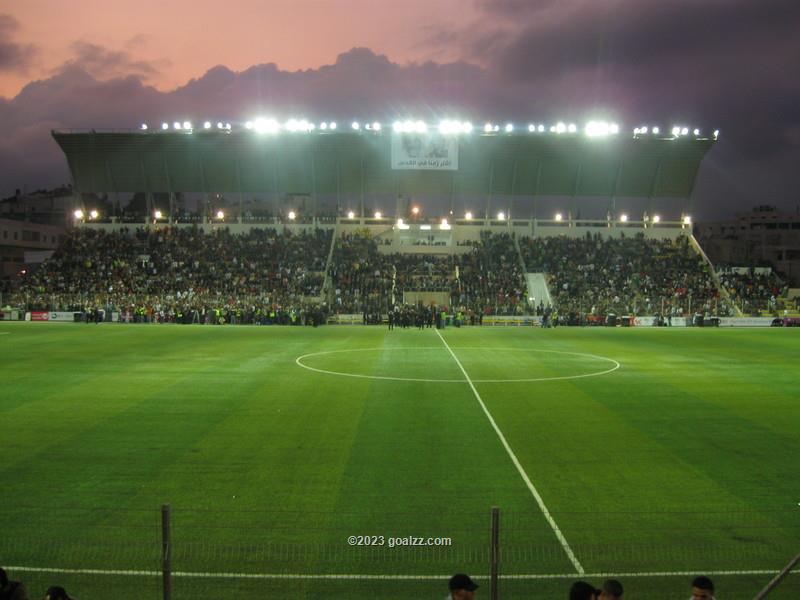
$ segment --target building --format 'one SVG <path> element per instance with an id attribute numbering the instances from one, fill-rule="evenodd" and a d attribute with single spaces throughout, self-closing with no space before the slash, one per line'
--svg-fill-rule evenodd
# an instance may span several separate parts
<path id="1" fill-rule="evenodd" d="M 739 267 L 744 266 L 770 266 L 793 287 L 800 287 L 800 210 L 793 214 L 778 211 L 775 207 L 763 205 L 755 207 L 750 213 L 741 214 L 731 221 L 700 223 L 695 224 L 695 235 L 711 261 L 715 264 Z"/>

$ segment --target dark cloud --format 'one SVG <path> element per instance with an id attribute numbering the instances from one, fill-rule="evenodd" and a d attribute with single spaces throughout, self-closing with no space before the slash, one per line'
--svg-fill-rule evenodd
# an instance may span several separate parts
<path id="1" fill-rule="evenodd" d="M 36 53 L 36 47 L 31 44 L 25 44 L 17 43 L 11 40 L 19 29 L 19 23 L 15 18 L 7 14 L 0 14 L 0 72 L 10 72 L 27 73 L 30 64 Z"/>
<path id="2" fill-rule="evenodd" d="M 384 122 L 408 115 L 429 119 L 457 116 L 480 123 L 485 119 L 516 122 L 566 120 L 578 122 L 599 115 L 617 119 L 628 129 L 643 123 L 684 124 L 722 130 L 721 140 L 703 164 L 694 199 L 697 216 L 730 214 L 733 210 L 771 202 L 792 208 L 800 195 L 794 172 L 800 159 L 800 106 L 797 80 L 786 61 L 797 58 L 797 44 L 789 27 L 770 17 L 748 29 L 729 14 L 718 21 L 736 33 L 717 35 L 711 23 L 707 41 L 689 25 L 681 38 L 693 50 L 677 49 L 669 56 L 668 33 L 654 34 L 655 52 L 637 32 L 628 31 L 659 19 L 676 29 L 679 13 L 660 7 L 648 13 L 636 5 L 656 6 L 646 0 L 607 2 L 538 3 L 534 8 L 508 0 L 494 7 L 511 16 L 516 5 L 529 16 L 519 22 L 503 17 L 505 35 L 486 36 L 484 32 L 456 31 L 449 42 L 485 52 L 481 66 L 465 61 L 398 64 L 366 48 L 354 48 L 321 68 L 289 72 L 270 64 L 255 65 L 237 73 L 221 64 L 171 92 L 161 92 L 144 83 L 158 66 L 136 60 L 133 53 L 120 52 L 85 43 L 75 46 L 76 56 L 50 78 L 28 84 L 16 98 L 0 102 L 0 178 L 3 196 L 17 187 L 59 184 L 67 179 L 66 161 L 48 134 L 51 128 L 136 128 L 139 124 L 188 119 L 243 121 L 257 115 L 281 117 L 302 116 L 322 120 L 379 119 Z M 740 50 L 731 38 L 737 35 L 747 39 Z M 766 0 L 772 7 L 792 8 L 775 0 Z M 694 13 L 708 19 L 712 13 L 704 9 Z M 633 60 L 627 53 L 641 53 L 641 61 Z M 774 36 L 767 36 L 768 23 L 774 25 Z M 620 22 L 612 22 L 609 5 Z M 725 0 L 740 7 L 742 0 Z M 757 13 L 744 11 L 755 21 Z M 719 9 L 718 0 L 707 0 Z M 536 39 L 536 31 L 547 39 Z"/>
<path id="3" fill-rule="evenodd" d="M 105 79 L 119 77 L 134 76 L 146 80 L 159 73 L 160 67 L 167 65 L 168 61 L 151 61 L 137 60 L 127 51 L 112 50 L 100 45 L 84 41 L 77 41 L 70 44 L 74 56 L 61 65 L 57 70 L 68 70 L 77 67 L 91 74 L 96 78 Z M 140 43 L 135 37 L 132 41 L 134 46 Z"/>

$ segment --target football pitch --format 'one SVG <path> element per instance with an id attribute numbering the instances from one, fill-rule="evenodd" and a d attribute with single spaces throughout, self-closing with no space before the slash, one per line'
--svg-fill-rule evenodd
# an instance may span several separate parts
<path id="1" fill-rule="evenodd" d="M 162 504 L 170 504 L 173 597 L 382 598 L 444 598 L 449 575 L 467 571 L 481 584 L 477 598 L 488 598 L 491 508 L 500 508 L 500 598 L 565 598 L 571 581 L 581 578 L 600 584 L 607 573 L 623 581 L 628 598 L 686 598 L 693 574 L 710 574 L 722 600 L 751 598 L 800 548 L 800 331 L 791 329 L 539 329 L 514 327 L 406 330 L 356 326 L 296 327 L 36 324 L 0 323 L 0 520 L 0 563 L 37 598 L 48 585 L 62 584 L 78 599 L 161 598 Z M 770 598 L 800 598 L 800 574 L 791 574 Z"/>

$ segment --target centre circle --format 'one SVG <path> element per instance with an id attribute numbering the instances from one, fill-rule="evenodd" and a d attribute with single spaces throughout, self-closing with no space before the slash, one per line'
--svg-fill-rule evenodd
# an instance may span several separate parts
<path id="1" fill-rule="evenodd" d="M 456 363 L 443 346 L 427 347 L 384 347 L 331 350 L 305 354 L 294 359 L 297 365 L 310 371 L 335 376 L 379 380 L 440 383 L 466 383 L 466 379 Z M 453 350 L 473 383 L 502 383 L 551 381 L 576 379 L 606 375 L 620 368 L 620 363 L 614 359 L 587 353 L 535 348 L 460 347 Z M 374 362 L 389 362 L 389 374 L 369 374 L 359 371 L 359 367 L 370 364 L 370 359 Z M 394 373 L 394 369 L 429 370 L 436 368 L 445 371 L 439 376 L 415 376 Z M 492 377 L 491 370 L 506 371 L 514 376 Z M 436 353 L 440 353 L 441 362 L 435 363 Z M 544 373 L 530 372 L 538 369 Z M 527 359 L 535 364 L 526 364 Z"/>

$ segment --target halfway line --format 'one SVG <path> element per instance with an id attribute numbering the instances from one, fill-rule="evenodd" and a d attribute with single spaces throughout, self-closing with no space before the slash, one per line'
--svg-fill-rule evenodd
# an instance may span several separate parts
<path id="1" fill-rule="evenodd" d="M 460 361 L 437 328 L 436 333 L 460 369 L 486 416 L 523 480 L 532 494 L 541 510 L 578 574 L 583 575 L 585 571 L 566 539 L 544 503 L 540 495 L 528 476 L 490 413 L 473 383 Z"/>

